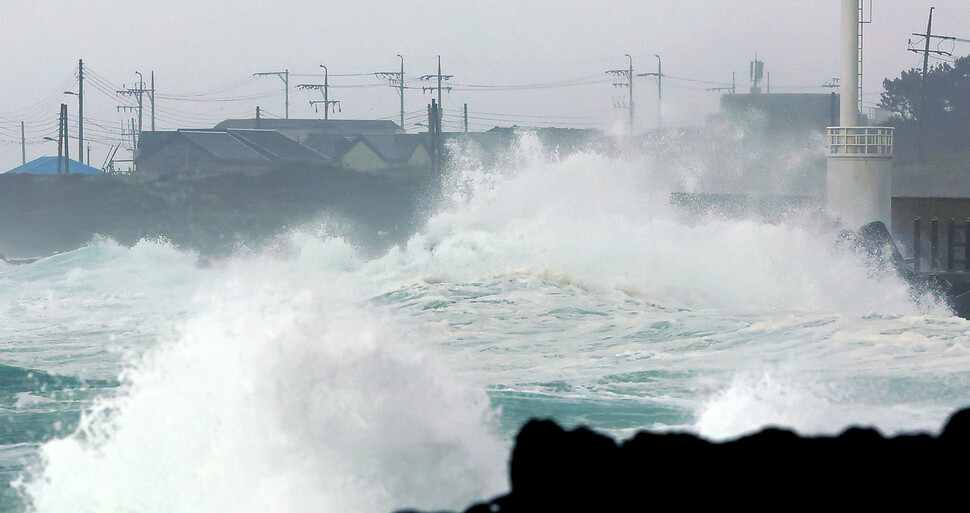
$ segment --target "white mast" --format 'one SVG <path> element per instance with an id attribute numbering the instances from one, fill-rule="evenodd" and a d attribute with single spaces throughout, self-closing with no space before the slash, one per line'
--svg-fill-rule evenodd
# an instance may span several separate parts
<path id="1" fill-rule="evenodd" d="M 874 221 L 881 221 L 891 230 L 892 161 L 893 129 L 888 127 L 861 126 L 858 99 L 860 40 L 859 36 L 860 12 L 859 0 L 841 0 L 841 67 L 840 90 L 840 126 L 828 128 L 827 180 L 827 211 L 839 219 L 844 228 L 855 229 Z"/>

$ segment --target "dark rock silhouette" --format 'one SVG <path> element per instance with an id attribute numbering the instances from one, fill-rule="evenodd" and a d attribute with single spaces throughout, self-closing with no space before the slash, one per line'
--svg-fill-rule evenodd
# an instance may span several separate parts
<path id="1" fill-rule="evenodd" d="M 953 414 L 940 435 L 908 434 L 887 438 L 872 429 L 852 428 L 834 437 L 802 437 L 790 431 L 768 428 L 756 434 L 717 444 L 689 434 L 642 432 L 621 444 L 583 427 L 568 431 L 549 420 L 531 420 L 518 434 L 509 464 L 511 490 L 508 494 L 469 507 L 465 513 L 566 512 L 609 512 L 683 510 L 736 507 L 746 511 L 838 510 L 887 508 L 939 509 L 961 496 L 969 477 L 964 464 L 970 450 L 970 409 Z"/>

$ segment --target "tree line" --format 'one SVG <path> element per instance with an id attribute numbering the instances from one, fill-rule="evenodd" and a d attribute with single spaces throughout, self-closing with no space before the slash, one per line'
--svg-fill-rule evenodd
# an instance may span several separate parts
<path id="1" fill-rule="evenodd" d="M 927 158 L 960 154 L 970 155 L 970 55 L 955 59 L 952 63 L 944 62 L 928 67 L 924 88 L 922 69 L 915 68 L 902 72 L 898 78 L 884 80 L 880 104 L 892 113 L 889 125 L 896 127 L 895 148 L 896 157 L 903 162 L 916 160 L 919 156 L 922 138 L 922 154 Z"/>

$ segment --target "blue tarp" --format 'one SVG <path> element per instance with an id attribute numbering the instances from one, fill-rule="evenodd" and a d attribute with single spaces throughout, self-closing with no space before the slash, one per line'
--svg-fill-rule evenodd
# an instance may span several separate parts
<path id="1" fill-rule="evenodd" d="M 58 157 L 54 156 L 48 156 L 39 158 L 10 170 L 6 173 L 20 173 L 31 174 L 56 175 L 58 171 Z M 69 159 L 70 174 L 96 175 L 102 173 L 99 169 L 83 164 L 75 160 Z M 61 169 L 61 173 L 65 173 L 66 159 L 62 158 Z"/>

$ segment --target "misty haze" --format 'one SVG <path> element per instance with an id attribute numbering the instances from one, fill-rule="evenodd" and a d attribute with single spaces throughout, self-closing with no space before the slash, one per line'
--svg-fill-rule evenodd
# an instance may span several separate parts
<path id="1" fill-rule="evenodd" d="M 718 486 L 727 490 L 766 458 L 788 453 L 810 436 L 841 459 L 830 462 L 841 473 L 866 435 L 882 457 L 909 471 L 911 454 L 925 454 L 928 467 L 970 436 L 954 414 L 970 405 L 970 7 L 959 0 L 892 2 L 861 0 L 716 2 L 696 0 L 570 2 L 171 2 L 146 4 L 100 1 L 6 5 L 0 111 L 0 512 L 261 512 L 530 511 L 615 509 L 631 496 L 646 508 L 656 490 L 685 498 L 696 481 L 677 472 L 719 469 L 707 450 L 740 455 Z M 834 494 L 818 475 L 790 493 Z M 756 470 L 764 480 L 791 474 L 770 466 Z M 924 491 L 924 475 L 907 494 Z"/>

